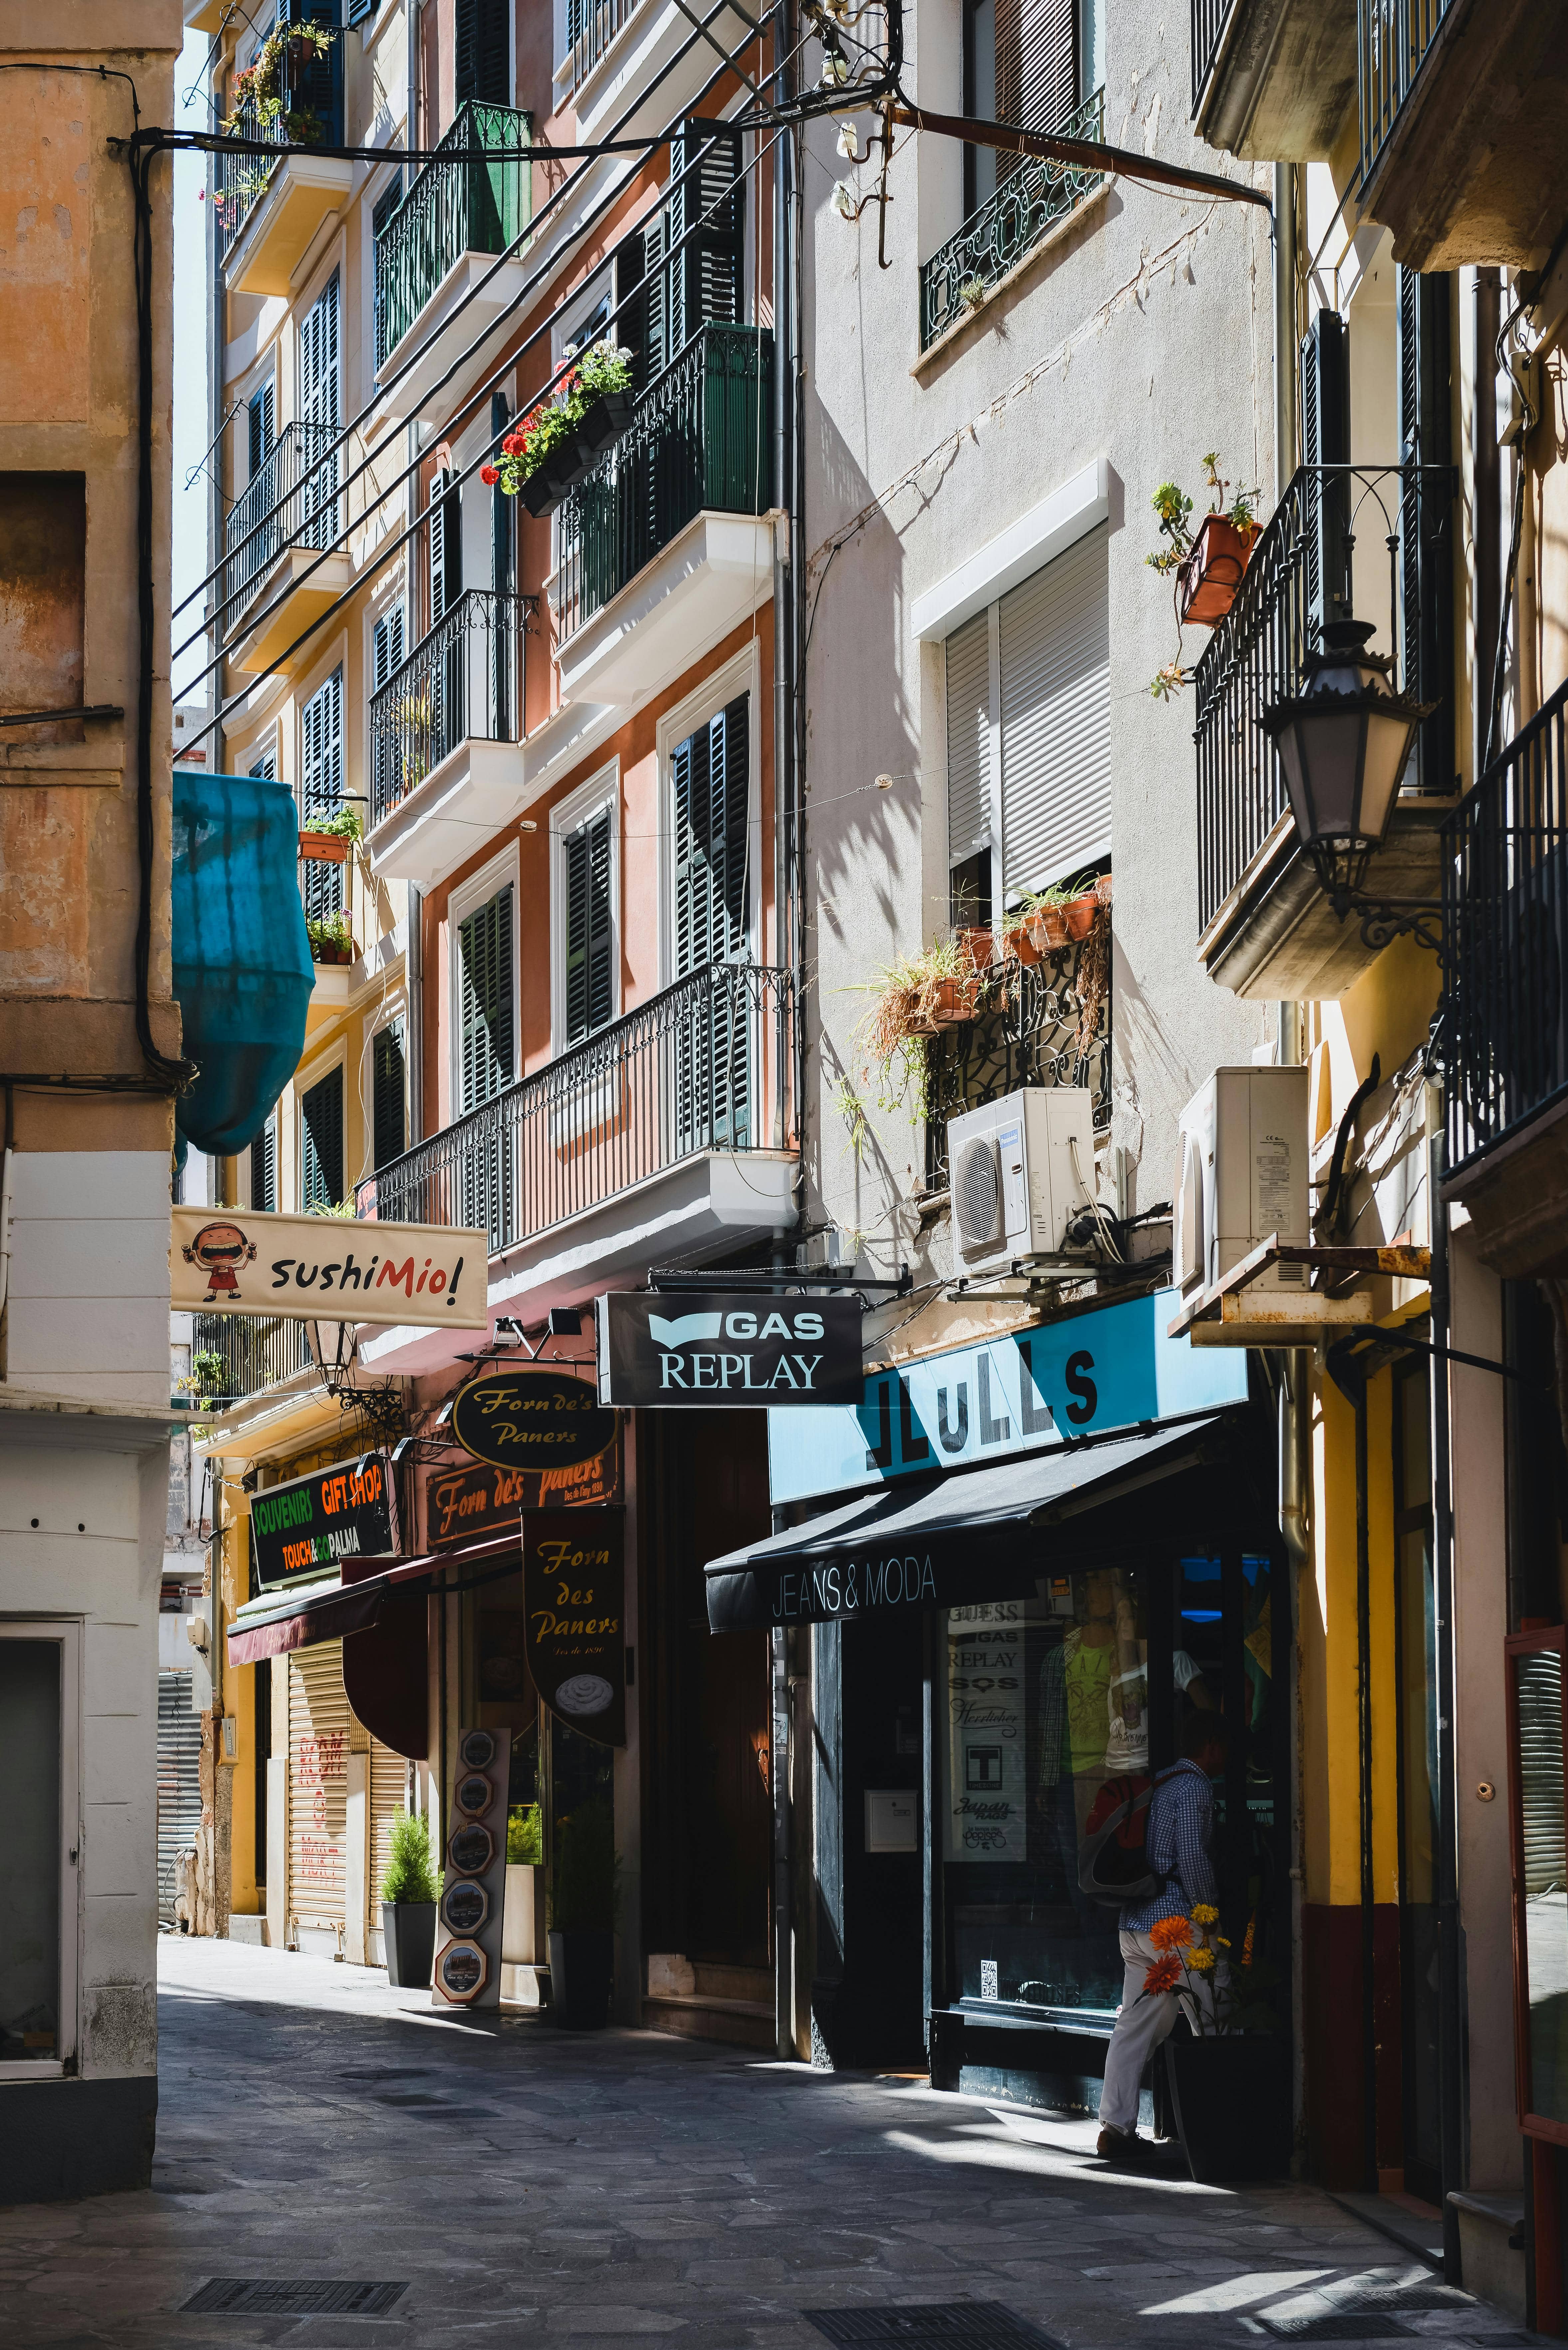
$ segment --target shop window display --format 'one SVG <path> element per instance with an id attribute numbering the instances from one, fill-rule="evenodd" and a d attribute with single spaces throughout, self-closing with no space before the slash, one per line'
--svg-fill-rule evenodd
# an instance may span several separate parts
<path id="1" fill-rule="evenodd" d="M 1108 2031 L 1122 1988 L 1116 1912 L 1085 1891 L 1080 1877 L 1085 1844 L 1124 1792 L 1174 1759 L 1189 1712 L 1213 1707 L 1240 1730 L 1224 1781 L 1215 1783 L 1216 1859 L 1230 1922 L 1257 1940 L 1271 1890 L 1273 1814 L 1273 1637 L 1270 1559 L 1202 1554 L 1151 1566 L 1115 1565 L 1044 1579 L 1038 1598 L 952 1610 L 946 1616 L 947 1689 L 943 1847 L 950 1995 L 958 2001 L 1002 2003 Z"/>

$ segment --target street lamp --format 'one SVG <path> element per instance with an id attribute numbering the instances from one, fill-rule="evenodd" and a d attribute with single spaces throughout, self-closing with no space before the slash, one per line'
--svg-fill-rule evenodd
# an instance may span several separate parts
<path id="1" fill-rule="evenodd" d="M 1432 708 L 1395 691 L 1389 681 L 1390 661 L 1366 650 L 1373 624 L 1346 619 L 1324 625 L 1322 648 L 1305 656 L 1303 690 L 1264 709 L 1260 722 L 1278 748 L 1297 834 L 1335 911 L 1343 921 L 1359 891 L 1373 851 L 1382 845 L 1417 727 Z"/>

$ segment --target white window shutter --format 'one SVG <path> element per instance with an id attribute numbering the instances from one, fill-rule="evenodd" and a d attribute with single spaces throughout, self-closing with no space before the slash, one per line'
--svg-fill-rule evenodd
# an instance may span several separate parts
<path id="1" fill-rule="evenodd" d="M 1001 598 L 999 612 L 1004 878 L 1008 896 L 1064 880 L 1110 852 L 1108 540 L 1102 525 Z"/>
<path id="2" fill-rule="evenodd" d="M 990 837 L 992 798 L 989 617 L 983 609 L 946 639 L 947 755 L 950 867 L 964 864 Z"/>

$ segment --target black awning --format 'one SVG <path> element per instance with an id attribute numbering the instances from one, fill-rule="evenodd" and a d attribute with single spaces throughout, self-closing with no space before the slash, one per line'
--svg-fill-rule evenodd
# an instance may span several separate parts
<path id="1" fill-rule="evenodd" d="M 707 1564 L 709 1628 L 714 1632 L 853 1618 L 894 1608 L 942 1608 L 1035 1596 L 1041 1578 L 1051 1571 L 1050 1526 L 1136 1489 L 1225 1457 L 1225 1424 L 1211 1417 L 1128 1437 L 1033 1453 L 1004 1463 L 867 1494 L 791 1529 Z"/>

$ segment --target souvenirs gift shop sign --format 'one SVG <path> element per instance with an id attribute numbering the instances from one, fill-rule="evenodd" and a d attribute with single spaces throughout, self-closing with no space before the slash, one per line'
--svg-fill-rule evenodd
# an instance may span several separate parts
<path id="1" fill-rule="evenodd" d="M 340 1567 L 345 1560 L 392 1556 L 396 1553 L 389 1468 L 383 1455 L 372 1452 L 354 1461 L 339 1463 L 254 1495 L 250 1513 L 250 1544 L 254 1581 L 263 1589 L 281 1588 L 321 1577 Z"/>
<path id="2" fill-rule="evenodd" d="M 853 1405 L 769 1413 L 770 1482 L 774 1506 L 991 1462 L 1090 1437 L 1196 1417 L 1248 1400 L 1247 1354 L 1242 1348 L 1194 1348 L 1187 1338 L 1171 1339 L 1166 1329 L 1179 1300 L 1167 1290 L 1085 1314 L 931 1356 L 866 1379 L 860 1399 Z"/>

